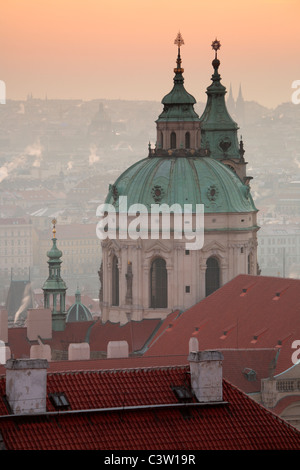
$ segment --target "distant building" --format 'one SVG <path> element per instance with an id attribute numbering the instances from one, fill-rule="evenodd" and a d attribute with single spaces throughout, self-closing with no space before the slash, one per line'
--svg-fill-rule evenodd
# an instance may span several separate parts
<path id="1" fill-rule="evenodd" d="M 7 284 L 9 284 L 12 270 L 15 278 L 23 279 L 28 277 L 29 268 L 33 266 L 33 230 L 31 222 L 28 218 L 0 218 L 0 257 L 1 261 L 0 266 L 0 278 Z"/>
<path id="2" fill-rule="evenodd" d="M 262 226 L 258 234 L 258 261 L 262 275 L 300 278 L 300 225 L 294 224 L 267 224 Z"/>

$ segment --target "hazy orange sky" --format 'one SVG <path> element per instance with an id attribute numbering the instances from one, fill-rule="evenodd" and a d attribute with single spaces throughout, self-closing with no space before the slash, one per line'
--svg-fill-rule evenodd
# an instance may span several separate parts
<path id="1" fill-rule="evenodd" d="M 94 99 L 117 99 L 160 100 L 171 88 L 177 51 L 174 42 L 177 32 L 181 31 L 185 44 L 182 49 L 182 55 L 186 88 L 199 101 L 206 101 L 205 89 L 210 83 L 213 54 L 211 43 L 217 36 L 222 45 L 220 52 L 222 83 L 229 88 L 231 82 L 235 98 L 241 83 L 245 100 L 253 100 L 269 107 L 291 100 L 293 81 L 300 80 L 300 0 L 228 0 L 72 0 L 10 0 L 2 3 L 0 24 L 1 56 L 0 79 L 6 81 L 7 99 L 25 99 L 29 92 L 35 97 Z"/>

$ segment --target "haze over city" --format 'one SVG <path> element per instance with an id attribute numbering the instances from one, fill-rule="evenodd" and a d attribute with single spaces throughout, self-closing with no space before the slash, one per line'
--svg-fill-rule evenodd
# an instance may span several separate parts
<path id="1" fill-rule="evenodd" d="M 109 450 L 101 463 L 137 466 L 138 457 L 121 456 L 121 450 L 143 450 L 141 463 L 201 464 L 200 450 L 300 450 L 300 333 L 299 310 L 300 268 L 300 83 L 299 0 L 206 1 L 194 0 L 12 0 L 2 5 L 0 23 L 1 56 L 0 79 L 0 450 Z"/>
<path id="2" fill-rule="evenodd" d="M 298 25 L 300 5 L 297 0 L 254 0 L 250 2 L 241 2 L 237 0 L 206 2 L 188 0 L 183 4 L 181 0 L 115 0 L 59 1 L 13 0 L 1 6 L 1 80 L 5 81 L 7 89 L 7 99 L 25 99 L 29 92 L 38 98 L 93 99 L 160 100 L 162 92 L 168 89 L 170 73 L 174 65 L 174 36 L 179 29 L 184 36 L 185 44 L 182 52 L 186 84 L 198 101 L 204 101 L 211 55 L 210 43 L 218 36 L 222 45 L 220 54 L 222 78 L 236 90 L 242 82 L 244 97 L 248 102 L 254 100 L 265 106 L 273 108 L 280 104 L 291 100 L 291 83 L 299 78 L 299 64 L 300 46 Z"/>

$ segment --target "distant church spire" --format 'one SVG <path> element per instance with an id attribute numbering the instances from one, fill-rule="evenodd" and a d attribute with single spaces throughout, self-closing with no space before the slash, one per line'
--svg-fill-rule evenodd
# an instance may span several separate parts
<path id="1" fill-rule="evenodd" d="M 231 115 L 234 115 L 235 113 L 235 102 L 233 96 L 232 87 L 231 83 L 230 85 L 229 94 L 227 100 L 226 99 L 226 104 L 227 108 Z"/>
<path id="2" fill-rule="evenodd" d="M 241 84 L 240 83 L 239 90 L 239 91 L 236 103 L 236 113 L 237 117 L 242 125 L 244 124 L 245 114 L 245 106 L 244 99 L 243 97 Z"/>

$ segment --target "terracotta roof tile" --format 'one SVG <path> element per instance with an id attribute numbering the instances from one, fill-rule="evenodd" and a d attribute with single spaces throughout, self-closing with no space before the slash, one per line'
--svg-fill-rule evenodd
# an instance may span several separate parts
<path id="1" fill-rule="evenodd" d="M 199 349 L 226 349 L 277 348 L 280 352 L 277 360 L 275 373 L 280 373 L 293 365 L 291 359 L 293 351 L 292 346 L 293 340 L 300 340 L 300 324 L 299 320 L 300 304 L 299 292 L 300 288 L 300 280 L 276 278 L 263 276 L 239 275 L 209 296 L 181 314 L 171 330 L 163 334 L 152 343 L 145 354 L 153 356 L 179 354 L 188 354 L 188 343 L 191 336 L 196 336 L 199 342 Z M 165 320 L 165 325 L 161 325 L 162 332 L 169 322 Z M 195 328 L 196 325 L 201 325 L 196 334 Z"/>
<path id="2" fill-rule="evenodd" d="M 215 450 L 260 450 L 289 449 L 300 450 L 300 432 L 266 410 L 230 384 L 224 379 L 223 384 L 224 399 L 229 404 L 197 407 L 181 410 L 171 406 L 158 409 L 141 409 L 98 412 L 94 411 L 68 414 L 61 412 L 55 415 L 0 418 L 0 430 L 6 449 L 17 450 L 27 449 L 32 450 L 42 449 L 47 450 L 97 449 L 116 450 L 136 449 L 147 450 L 159 449 L 174 450 L 210 449 Z M 128 371 L 102 371 L 52 374 L 48 373 L 48 392 L 65 391 L 71 404 L 72 411 L 114 406 L 172 404 L 177 402 L 170 386 L 189 382 L 189 367 L 167 367 L 155 369 L 140 369 Z M 8 415 L 2 400 L 0 400 L 0 415 Z M 5 379 L 0 379 L 0 395 L 4 395 Z M 54 410 L 48 399 L 48 410 Z"/>

